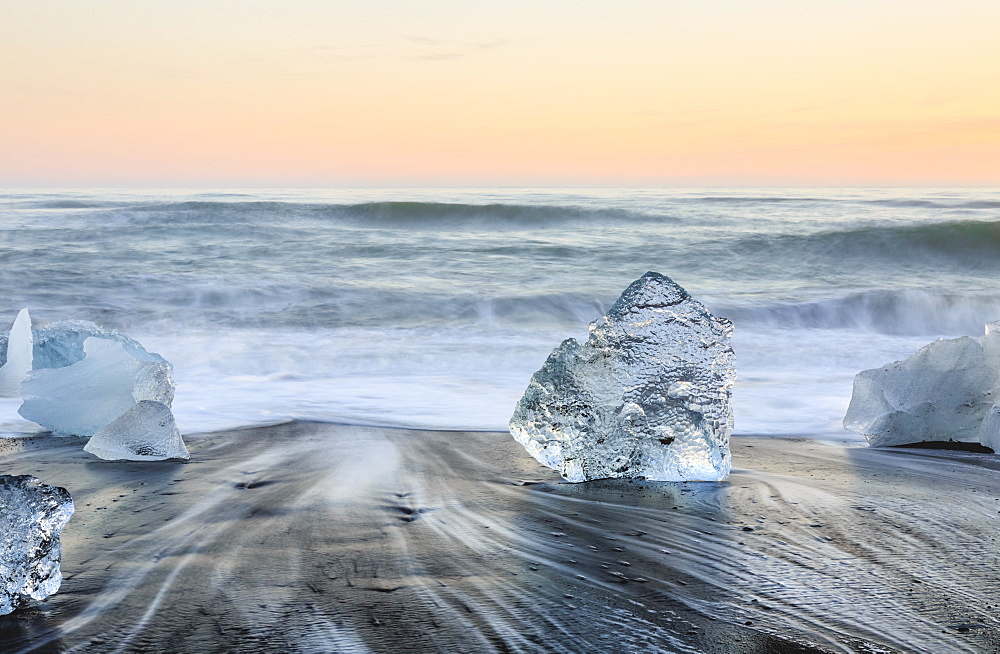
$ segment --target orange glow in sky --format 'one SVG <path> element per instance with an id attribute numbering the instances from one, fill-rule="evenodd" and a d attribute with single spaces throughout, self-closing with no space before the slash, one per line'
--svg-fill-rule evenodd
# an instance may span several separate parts
<path id="1" fill-rule="evenodd" d="M 1000 184 L 1000 3 L 909 0 L 636 2 L 445 2 L 441 1 L 205 0 L 201 2 L 100 0 L 7 0 L 0 13 L 0 185 L 292 185 L 509 184 L 513 185 Z"/>

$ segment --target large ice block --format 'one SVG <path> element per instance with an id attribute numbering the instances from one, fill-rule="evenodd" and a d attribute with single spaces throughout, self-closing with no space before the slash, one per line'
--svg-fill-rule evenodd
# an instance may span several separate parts
<path id="1" fill-rule="evenodd" d="M 146 351 L 141 344 L 129 337 L 115 330 L 106 330 L 92 322 L 80 320 L 64 320 L 53 323 L 34 332 L 34 358 L 33 369 L 65 367 L 81 361 L 84 357 L 83 342 L 89 338 L 97 338 L 121 343 L 126 352 L 139 361 L 166 362 L 160 355 Z"/>
<path id="2" fill-rule="evenodd" d="M 33 353 L 33 337 L 28 309 L 24 308 L 18 314 L 9 333 L 4 354 L 4 360 L 0 368 L 0 397 L 17 397 L 20 393 L 20 386 L 26 375 L 32 369 Z"/>
<path id="3" fill-rule="evenodd" d="M 954 339 L 941 339 L 926 345 L 906 360 L 887 364 L 881 368 L 862 371 L 856 375 L 850 404 L 843 423 L 846 428 L 864 434 L 873 447 L 913 444 L 926 441 L 947 441 L 983 444 L 995 450 L 1000 446 L 1000 410 L 996 407 L 1000 394 L 1000 322 L 987 325 L 985 335 L 978 340 L 967 336 Z"/>
<path id="4" fill-rule="evenodd" d="M 0 475 L 0 615 L 7 614 L 33 600 L 40 600 L 58 591 L 62 578 L 60 568 L 61 553 L 60 532 L 72 515 L 74 508 L 71 496 L 65 489 L 41 484 L 33 477 L 27 475 L 21 476 Z"/>
<path id="5" fill-rule="evenodd" d="M 732 467 L 728 440 L 732 430 L 731 390 L 735 381 L 734 356 L 731 344 L 732 322 L 715 316 L 667 276 L 649 271 L 626 289 L 607 315 L 593 322 L 585 345 L 569 338 L 556 348 L 530 382 L 510 421 L 510 433 L 540 462 L 559 471 L 565 479 L 575 482 L 612 477 L 625 477 L 667 481 L 724 479 Z"/>
<path id="6" fill-rule="evenodd" d="M 87 337 L 82 342 L 82 358 L 65 367 L 37 369 L 29 373 L 20 388 L 24 401 L 18 412 L 25 418 L 46 427 L 58 435 L 91 436 L 123 414 L 139 401 L 150 400 L 169 406 L 173 398 L 174 386 L 172 381 L 170 364 L 148 353 L 142 358 L 137 357 L 135 348 L 120 340 L 97 337 Z"/>
<path id="7" fill-rule="evenodd" d="M 160 402 L 144 400 L 137 403 L 108 425 L 101 429 L 92 437 L 83 449 L 103 459 L 110 460 L 154 461 L 172 459 L 188 459 L 189 455 L 170 409 Z"/>

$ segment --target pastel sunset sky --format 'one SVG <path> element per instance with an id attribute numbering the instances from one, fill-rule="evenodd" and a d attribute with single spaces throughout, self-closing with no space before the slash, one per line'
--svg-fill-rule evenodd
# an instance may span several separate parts
<path id="1" fill-rule="evenodd" d="M 547 2 L 256 0 L 6 0 L 0 11 L 0 185 L 699 185 L 1000 184 L 1000 3 L 992 0 L 838 0 L 567 1 Z"/>

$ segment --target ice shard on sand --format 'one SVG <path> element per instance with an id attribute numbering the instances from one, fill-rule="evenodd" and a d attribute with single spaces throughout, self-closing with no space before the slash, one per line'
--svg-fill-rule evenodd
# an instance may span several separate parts
<path id="1" fill-rule="evenodd" d="M 72 515 L 74 508 L 71 496 L 65 489 L 41 484 L 31 476 L 0 475 L 0 615 L 7 614 L 28 603 L 42 599 L 58 591 L 62 578 L 60 568 L 61 553 L 60 532 Z"/>
<path id="2" fill-rule="evenodd" d="M 35 340 L 34 369 L 20 386 L 24 402 L 18 412 L 25 418 L 41 425 L 60 435 L 90 436 L 109 424 L 137 403 L 144 400 L 154 401 L 169 407 L 173 399 L 172 366 L 157 354 L 149 353 L 136 342 L 116 332 L 105 331 L 93 324 L 80 321 L 66 321 L 38 331 Z"/>
<path id="3" fill-rule="evenodd" d="M 986 324 L 984 337 L 977 339 L 966 336 L 953 339 L 940 339 L 930 343 L 905 360 L 889 363 L 880 368 L 862 371 L 855 376 L 851 401 L 843 423 L 846 428 L 864 434 L 872 447 L 904 445 L 933 441 L 981 444 L 996 451 L 1000 446 L 1000 322 Z"/>
<path id="4" fill-rule="evenodd" d="M 556 348 L 532 378 L 510 421 L 510 433 L 540 462 L 559 471 L 565 479 L 575 482 L 615 477 L 671 481 L 725 479 L 731 468 L 729 440 L 733 425 L 731 390 L 735 381 L 734 354 L 731 346 L 732 322 L 713 315 L 670 278 L 651 271 L 629 285 L 608 313 L 591 324 L 589 338 L 583 345 L 570 338 Z"/>
<path id="5" fill-rule="evenodd" d="M 10 331 L 5 350 L 5 357 L 0 369 L 0 397 L 19 397 L 21 384 L 28 372 L 32 369 L 33 355 L 33 336 L 31 328 L 31 321 L 27 307 L 19 312 Z"/>
<path id="6" fill-rule="evenodd" d="M 171 459 L 188 459 L 189 455 L 170 409 L 162 403 L 146 400 L 142 400 L 134 405 L 111 423 L 100 430 L 90 439 L 84 449 L 100 458 L 108 460 L 122 460 L 153 461 Z"/>

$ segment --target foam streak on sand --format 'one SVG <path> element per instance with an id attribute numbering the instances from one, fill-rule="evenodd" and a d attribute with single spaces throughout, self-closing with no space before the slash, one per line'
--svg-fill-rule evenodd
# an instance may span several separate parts
<path id="1" fill-rule="evenodd" d="M 462 651 L 837 652 L 986 652 L 1000 644 L 1000 621 L 986 604 L 1000 593 L 996 520 L 1000 465 L 984 455 L 836 447 L 802 440 L 744 437 L 733 440 L 735 471 L 728 482 L 691 484 L 614 481 L 568 484 L 526 456 L 508 435 L 383 429 L 296 422 L 264 428 L 211 434 L 191 440 L 192 463 L 110 463 L 80 458 L 74 439 L 31 439 L 3 442 L 3 467 L 16 474 L 44 467 L 47 482 L 73 488 L 78 512 L 64 534 L 63 589 L 39 608 L 0 618 L 0 650 L 15 652 L 81 650 L 90 652 L 242 650 L 329 651 Z"/>

